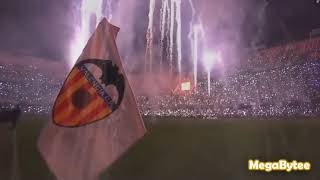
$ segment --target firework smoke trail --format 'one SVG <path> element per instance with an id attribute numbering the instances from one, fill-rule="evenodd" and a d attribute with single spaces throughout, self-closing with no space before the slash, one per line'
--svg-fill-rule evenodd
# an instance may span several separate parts
<path id="1" fill-rule="evenodd" d="M 195 88 L 197 87 L 197 83 L 198 65 L 198 58 L 199 58 L 198 54 L 199 50 L 199 46 L 200 42 L 203 42 L 205 36 L 203 27 L 201 22 L 198 24 L 196 24 L 192 25 L 191 37 L 190 41 L 192 49 L 193 66 L 194 73 L 193 71 L 194 75 Z"/>
<path id="2" fill-rule="evenodd" d="M 205 35 L 201 20 L 200 20 L 198 16 L 196 16 L 196 11 L 192 0 L 189 0 L 189 2 L 192 12 L 192 18 L 189 25 L 189 32 L 188 37 L 190 41 L 191 51 L 192 55 L 193 67 L 193 75 L 195 90 L 197 90 L 197 83 L 198 65 L 198 58 L 199 44 L 201 40 L 201 43 L 204 39 Z"/>
<path id="3" fill-rule="evenodd" d="M 195 20 L 195 16 L 196 14 L 195 13 L 196 11 L 192 0 L 189 0 L 190 8 L 191 6 L 192 15 L 191 20 L 189 26 L 190 30 L 189 28 L 189 33 L 188 36 L 190 40 L 192 37 L 192 33 L 193 25 Z"/>
<path id="4" fill-rule="evenodd" d="M 149 12 L 148 16 L 149 20 L 147 32 L 146 36 L 147 42 L 147 44 L 145 56 L 145 72 L 147 72 L 147 68 L 148 60 L 149 58 L 149 71 L 152 72 L 153 54 L 153 24 L 155 4 L 155 0 L 150 0 L 149 8 Z"/>
<path id="5" fill-rule="evenodd" d="M 104 16 L 103 9 L 103 0 L 83 0 L 81 1 L 80 14 L 80 23 L 77 28 L 75 38 L 71 45 L 69 66 L 70 68 L 73 66 L 77 59 L 80 55 L 82 51 L 92 32 L 91 32 L 98 24 L 103 17 Z M 110 20 L 112 16 L 111 3 L 112 0 L 107 0 L 107 8 L 108 14 L 107 16 L 109 20 Z M 92 25 L 92 20 L 94 20 L 94 23 L 95 27 L 91 27 Z M 91 18 L 94 17 L 94 19 Z"/>
<path id="6" fill-rule="evenodd" d="M 108 17 L 108 21 L 110 21 L 112 19 L 113 13 L 112 8 L 112 4 L 111 0 L 107 0 L 107 5 L 106 3 L 108 16 L 106 17 Z"/>
<path id="7" fill-rule="evenodd" d="M 208 85 L 208 94 L 210 97 L 211 89 L 211 85 L 210 87 L 211 80 L 210 75 L 211 73 L 210 72 L 212 71 L 208 70 L 207 75 L 208 83 L 207 87 Z"/>
<path id="8" fill-rule="evenodd" d="M 163 57 L 163 53 L 169 55 L 169 67 L 170 75 L 172 75 L 173 69 L 173 60 L 174 52 L 177 52 L 177 57 L 179 77 L 181 76 L 181 71 L 182 47 L 182 42 L 181 37 L 182 39 L 181 26 L 181 0 L 161 0 L 160 19 L 160 35 L 161 33 L 160 42 L 160 55 L 161 53 L 160 62 L 160 69 L 161 69 Z M 146 36 L 147 38 L 147 44 L 145 58 L 145 72 L 146 69 L 148 58 L 150 59 L 150 71 L 152 70 L 151 67 L 152 66 L 153 50 L 152 44 L 153 40 L 153 26 L 154 16 L 155 4 L 155 0 L 150 0 L 149 9 L 149 22 Z M 169 49 L 164 52 L 164 39 L 169 36 L 166 47 Z M 175 32 L 175 25 L 177 26 Z M 176 43 L 176 50 L 174 48 Z"/>
<path id="9" fill-rule="evenodd" d="M 196 31 L 197 29 L 196 27 L 192 26 L 193 36 L 193 38 L 191 42 L 192 50 L 193 66 L 194 66 L 193 71 L 194 69 L 193 75 L 194 73 L 194 80 L 195 90 L 197 90 L 197 71 L 198 67 L 197 69 L 198 63 L 198 36 Z"/>
<path id="10" fill-rule="evenodd" d="M 198 51 L 197 46 L 197 35 L 195 35 L 194 28 L 193 24 L 194 24 L 195 13 L 195 9 L 192 0 L 189 0 L 189 2 L 192 12 L 192 17 L 189 26 L 189 32 L 188 37 L 190 41 L 191 49 L 191 54 L 193 62 L 193 71 L 194 85 L 196 91 L 197 89 L 197 59 L 198 61 L 197 54 Z"/>
<path id="11" fill-rule="evenodd" d="M 94 15 L 96 19 L 96 26 L 102 15 L 102 5 L 103 1 L 101 0 L 97 0 L 93 2 L 89 0 L 83 0 L 81 3 L 81 9 L 80 7 L 81 18 L 80 25 L 76 31 L 76 37 L 74 41 L 71 46 L 71 60 L 69 65 L 72 67 L 74 63 L 77 59 L 81 53 L 83 48 L 84 48 L 85 44 L 89 38 L 90 34 L 90 27 L 91 23 L 90 22 L 90 18 Z"/>
<path id="12" fill-rule="evenodd" d="M 208 85 L 207 83 L 208 89 L 208 94 L 210 97 L 211 87 L 211 73 L 212 67 L 218 63 L 221 63 L 221 51 L 206 51 L 204 55 L 204 63 L 207 73 Z"/>
<path id="13" fill-rule="evenodd" d="M 169 53 L 170 62 L 170 75 L 172 75 L 173 67 L 173 52 L 174 40 L 173 36 L 174 38 L 174 20 L 175 10 L 174 5 L 175 7 L 174 0 L 170 0 L 171 4 L 170 2 L 170 47 L 169 45 L 170 49 L 170 55 Z"/>
<path id="14" fill-rule="evenodd" d="M 170 29 L 171 31 L 170 27 L 171 23 L 169 23 L 171 19 L 171 12 L 170 8 L 169 3 L 170 0 L 168 0 L 167 9 L 166 16 L 167 14 L 166 21 L 166 32 L 165 30 L 166 36 L 166 59 L 170 59 L 170 45 L 171 47 L 170 43 L 171 45 L 170 38 Z"/>
<path id="15" fill-rule="evenodd" d="M 160 47 L 160 72 L 162 72 L 162 66 L 163 56 L 164 40 L 166 35 L 166 31 L 167 32 L 165 28 L 166 24 L 167 13 L 169 12 L 168 4 L 168 0 L 162 0 L 162 4 L 160 12 L 161 17 L 160 22 L 160 30 L 161 34 Z M 166 51 L 165 54 L 167 53 Z"/>
<path id="16" fill-rule="evenodd" d="M 182 36 L 181 33 L 181 0 L 175 0 L 176 8 L 176 14 L 177 30 L 176 39 L 177 43 L 176 41 L 177 47 L 177 55 L 178 65 L 179 81 L 181 78 L 181 63 L 182 57 L 181 36 Z"/>

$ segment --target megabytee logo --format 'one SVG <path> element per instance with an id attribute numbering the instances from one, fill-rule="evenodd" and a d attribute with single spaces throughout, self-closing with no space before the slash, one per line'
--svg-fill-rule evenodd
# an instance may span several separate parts
<path id="1" fill-rule="evenodd" d="M 267 172 L 276 171 L 284 171 L 288 172 L 295 171 L 309 171 L 311 170 L 311 166 L 310 162 L 299 162 L 295 160 L 291 162 L 282 159 L 276 162 L 261 162 L 258 160 L 249 160 L 248 163 L 248 169 L 252 171 L 263 171 Z"/>

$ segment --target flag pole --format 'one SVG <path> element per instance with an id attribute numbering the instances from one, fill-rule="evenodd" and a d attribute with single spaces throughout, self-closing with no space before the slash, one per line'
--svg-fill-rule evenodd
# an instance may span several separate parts
<path id="1" fill-rule="evenodd" d="M 17 142 L 16 127 L 13 127 L 12 134 L 12 146 L 13 156 L 12 160 L 11 175 L 11 180 L 18 180 L 20 179 L 19 174 L 18 157 L 17 146 Z"/>

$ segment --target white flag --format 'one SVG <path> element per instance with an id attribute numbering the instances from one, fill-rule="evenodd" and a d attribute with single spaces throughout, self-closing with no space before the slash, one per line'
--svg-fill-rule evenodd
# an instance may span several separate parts
<path id="1" fill-rule="evenodd" d="M 66 79 L 53 107 L 52 114 L 52 119 L 42 131 L 38 141 L 38 147 L 49 167 L 59 180 L 92 180 L 97 178 L 102 171 L 112 163 L 134 143 L 145 134 L 146 131 L 141 117 L 139 113 L 135 99 L 121 63 L 116 44 L 116 38 L 119 28 L 112 25 L 104 18 L 99 24 L 96 30 L 88 42 L 77 62 Z"/>

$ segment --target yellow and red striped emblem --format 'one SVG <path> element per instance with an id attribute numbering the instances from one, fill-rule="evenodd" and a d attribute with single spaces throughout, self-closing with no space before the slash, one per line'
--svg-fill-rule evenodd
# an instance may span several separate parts
<path id="1" fill-rule="evenodd" d="M 82 126 L 87 124 L 92 123 L 101 119 L 112 113 L 112 109 L 108 105 L 108 104 L 99 94 L 92 84 L 80 70 L 76 65 L 70 73 L 65 82 L 55 102 L 52 113 L 53 118 L 53 122 L 58 125 L 68 127 L 73 127 Z"/>

